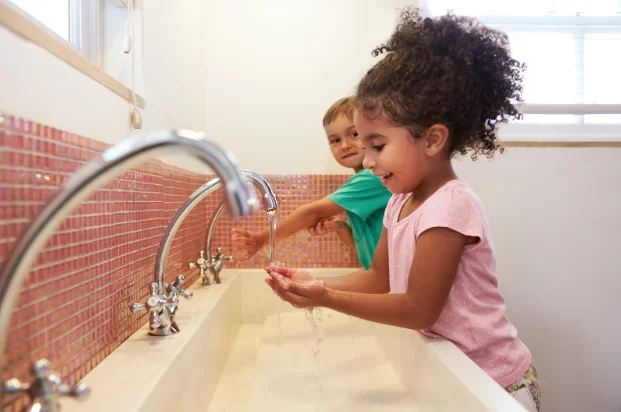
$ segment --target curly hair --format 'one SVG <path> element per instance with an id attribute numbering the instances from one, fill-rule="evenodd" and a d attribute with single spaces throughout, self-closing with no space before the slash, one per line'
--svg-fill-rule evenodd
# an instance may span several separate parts
<path id="1" fill-rule="evenodd" d="M 475 18 L 456 16 L 450 13 L 434 19 L 421 17 L 418 8 L 405 8 L 400 15 L 399 24 L 387 42 L 373 50 L 372 55 L 376 57 L 385 53 L 385 57 L 373 66 L 358 84 L 356 96 L 356 107 L 363 116 L 372 119 L 383 116 L 393 125 L 407 128 L 414 138 L 420 138 L 432 124 L 443 124 L 449 129 L 449 148 L 451 156 L 457 153 L 464 155 L 471 151 L 473 161 L 481 154 L 491 159 L 497 150 L 502 151 L 496 136 L 497 123 L 522 117 L 515 105 L 522 102 L 522 81 L 525 65 L 510 57 L 507 34 L 482 26 Z"/>

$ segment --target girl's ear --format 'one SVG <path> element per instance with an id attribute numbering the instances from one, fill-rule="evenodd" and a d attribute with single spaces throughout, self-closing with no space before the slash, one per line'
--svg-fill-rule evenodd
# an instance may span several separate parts
<path id="1" fill-rule="evenodd" d="M 445 151 L 448 145 L 449 135 L 449 131 L 447 127 L 442 124 L 433 124 L 427 131 L 424 136 L 425 142 L 425 151 L 428 157 L 432 157 L 436 155 Z"/>

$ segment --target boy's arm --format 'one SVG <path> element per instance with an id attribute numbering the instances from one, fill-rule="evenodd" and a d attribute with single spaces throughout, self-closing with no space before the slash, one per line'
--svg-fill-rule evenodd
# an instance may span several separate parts
<path id="1" fill-rule="evenodd" d="M 276 223 L 276 231 L 275 240 L 282 240 L 298 232 L 316 224 L 319 220 L 337 215 L 343 213 L 344 209 L 326 197 L 318 201 L 304 205 L 298 208 L 284 218 Z M 266 245 L 269 239 L 269 228 L 260 231 L 252 232 L 240 229 L 233 229 L 234 244 L 238 243 L 237 248 L 242 249 L 247 248 L 252 250 L 251 256 L 262 247 Z"/>
<path id="2" fill-rule="evenodd" d="M 316 224 L 321 219 L 331 217 L 343 213 L 345 210 L 327 198 L 301 206 L 276 224 L 276 234 L 275 239 L 280 240 L 284 239 L 298 232 Z M 260 232 L 266 240 L 269 236 L 269 227 Z"/>
<path id="3" fill-rule="evenodd" d="M 343 223 L 339 228 L 335 230 L 340 240 L 349 247 L 355 251 L 356 249 L 351 227 L 347 223 Z"/>
<path id="4" fill-rule="evenodd" d="M 353 237 L 351 226 L 344 220 L 337 216 L 332 217 L 319 220 L 315 225 L 308 228 L 308 232 L 313 236 L 322 236 L 332 232 L 336 233 L 340 240 L 353 250 L 356 250 L 356 246 Z"/>

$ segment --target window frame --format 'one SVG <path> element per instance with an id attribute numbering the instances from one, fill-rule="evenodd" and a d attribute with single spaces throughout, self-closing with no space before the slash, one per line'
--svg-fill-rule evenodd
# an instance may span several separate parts
<path id="1" fill-rule="evenodd" d="M 98 67 L 101 67 L 102 60 L 101 57 L 101 5 L 99 0 L 69 0 L 69 42 L 82 53 L 85 58 Z"/>
<path id="2" fill-rule="evenodd" d="M 584 115 L 595 114 L 621 114 L 621 104 L 586 104 L 582 103 L 574 104 L 537 104 L 525 102 L 518 108 L 524 114 L 557 115 L 565 114 L 577 116 L 577 122 L 569 124 L 554 124 L 552 118 L 550 123 L 532 123 L 514 122 L 500 126 L 500 134 L 503 139 L 508 139 L 524 141 L 532 141 L 536 138 L 548 141 L 561 141 L 565 140 L 576 141 L 591 141 L 595 140 L 617 142 L 621 140 L 621 122 L 609 124 L 584 123 Z M 481 23 L 504 32 L 518 29 L 522 32 L 558 32 L 575 34 L 575 47 L 584 49 L 584 39 L 586 33 L 621 33 L 621 16 L 521 16 L 517 17 L 491 15 L 487 16 L 476 16 Z M 431 17 L 429 5 L 433 0 L 418 0 L 423 15 Z M 584 70 L 584 60 L 576 63 L 577 70 Z M 584 52 L 575 54 L 584 59 Z M 584 80 L 584 71 L 578 77 Z M 584 90 L 583 83 L 580 88 Z"/>
<path id="3" fill-rule="evenodd" d="M 145 98 L 131 90 L 120 81 L 108 73 L 102 68 L 91 61 L 76 44 L 66 40 L 51 29 L 13 3 L 9 0 L 0 0 L 0 26 L 31 42 L 91 78 L 129 102 L 135 101 L 138 108 L 146 108 Z M 99 5 L 94 9 L 99 12 L 98 23 L 103 15 L 102 10 L 99 6 L 104 6 L 96 0 L 87 0 L 93 4 Z M 89 55 L 101 56 L 101 48 L 94 52 L 94 48 L 89 48 Z M 70 36 L 79 36 L 81 33 L 75 25 L 75 31 L 70 30 Z M 69 12 L 85 11 L 85 9 L 75 7 Z M 98 29 L 95 33 L 100 36 L 102 26 L 97 24 Z M 88 37 L 91 45 L 95 42 L 92 37 Z M 83 24 L 79 30 L 85 29 Z M 88 38 L 83 36 L 84 42 Z M 100 64 L 102 59 L 98 57 Z M 100 44 L 97 40 L 96 44 Z"/>

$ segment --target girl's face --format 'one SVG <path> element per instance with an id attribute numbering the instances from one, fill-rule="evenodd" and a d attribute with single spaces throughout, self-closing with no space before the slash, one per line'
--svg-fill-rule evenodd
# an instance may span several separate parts
<path id="1" fill-rule="evenodd" d="M 364 167 L 372 170 L 373 174 L 382 178 L 382 183 L 393 193 L 407 193 L 415 191 L 424 180 L 434 172 L 439 154 L 443 152 L 446 141 L 446 138 L 438 140 L 436 134 L 427 133 L 416 140 L 406 128 L 393 126 L 380 116 L 376 119 L 371 120 L 356 112 L 354 116 L 354 123 L 365 148 Z"/>

